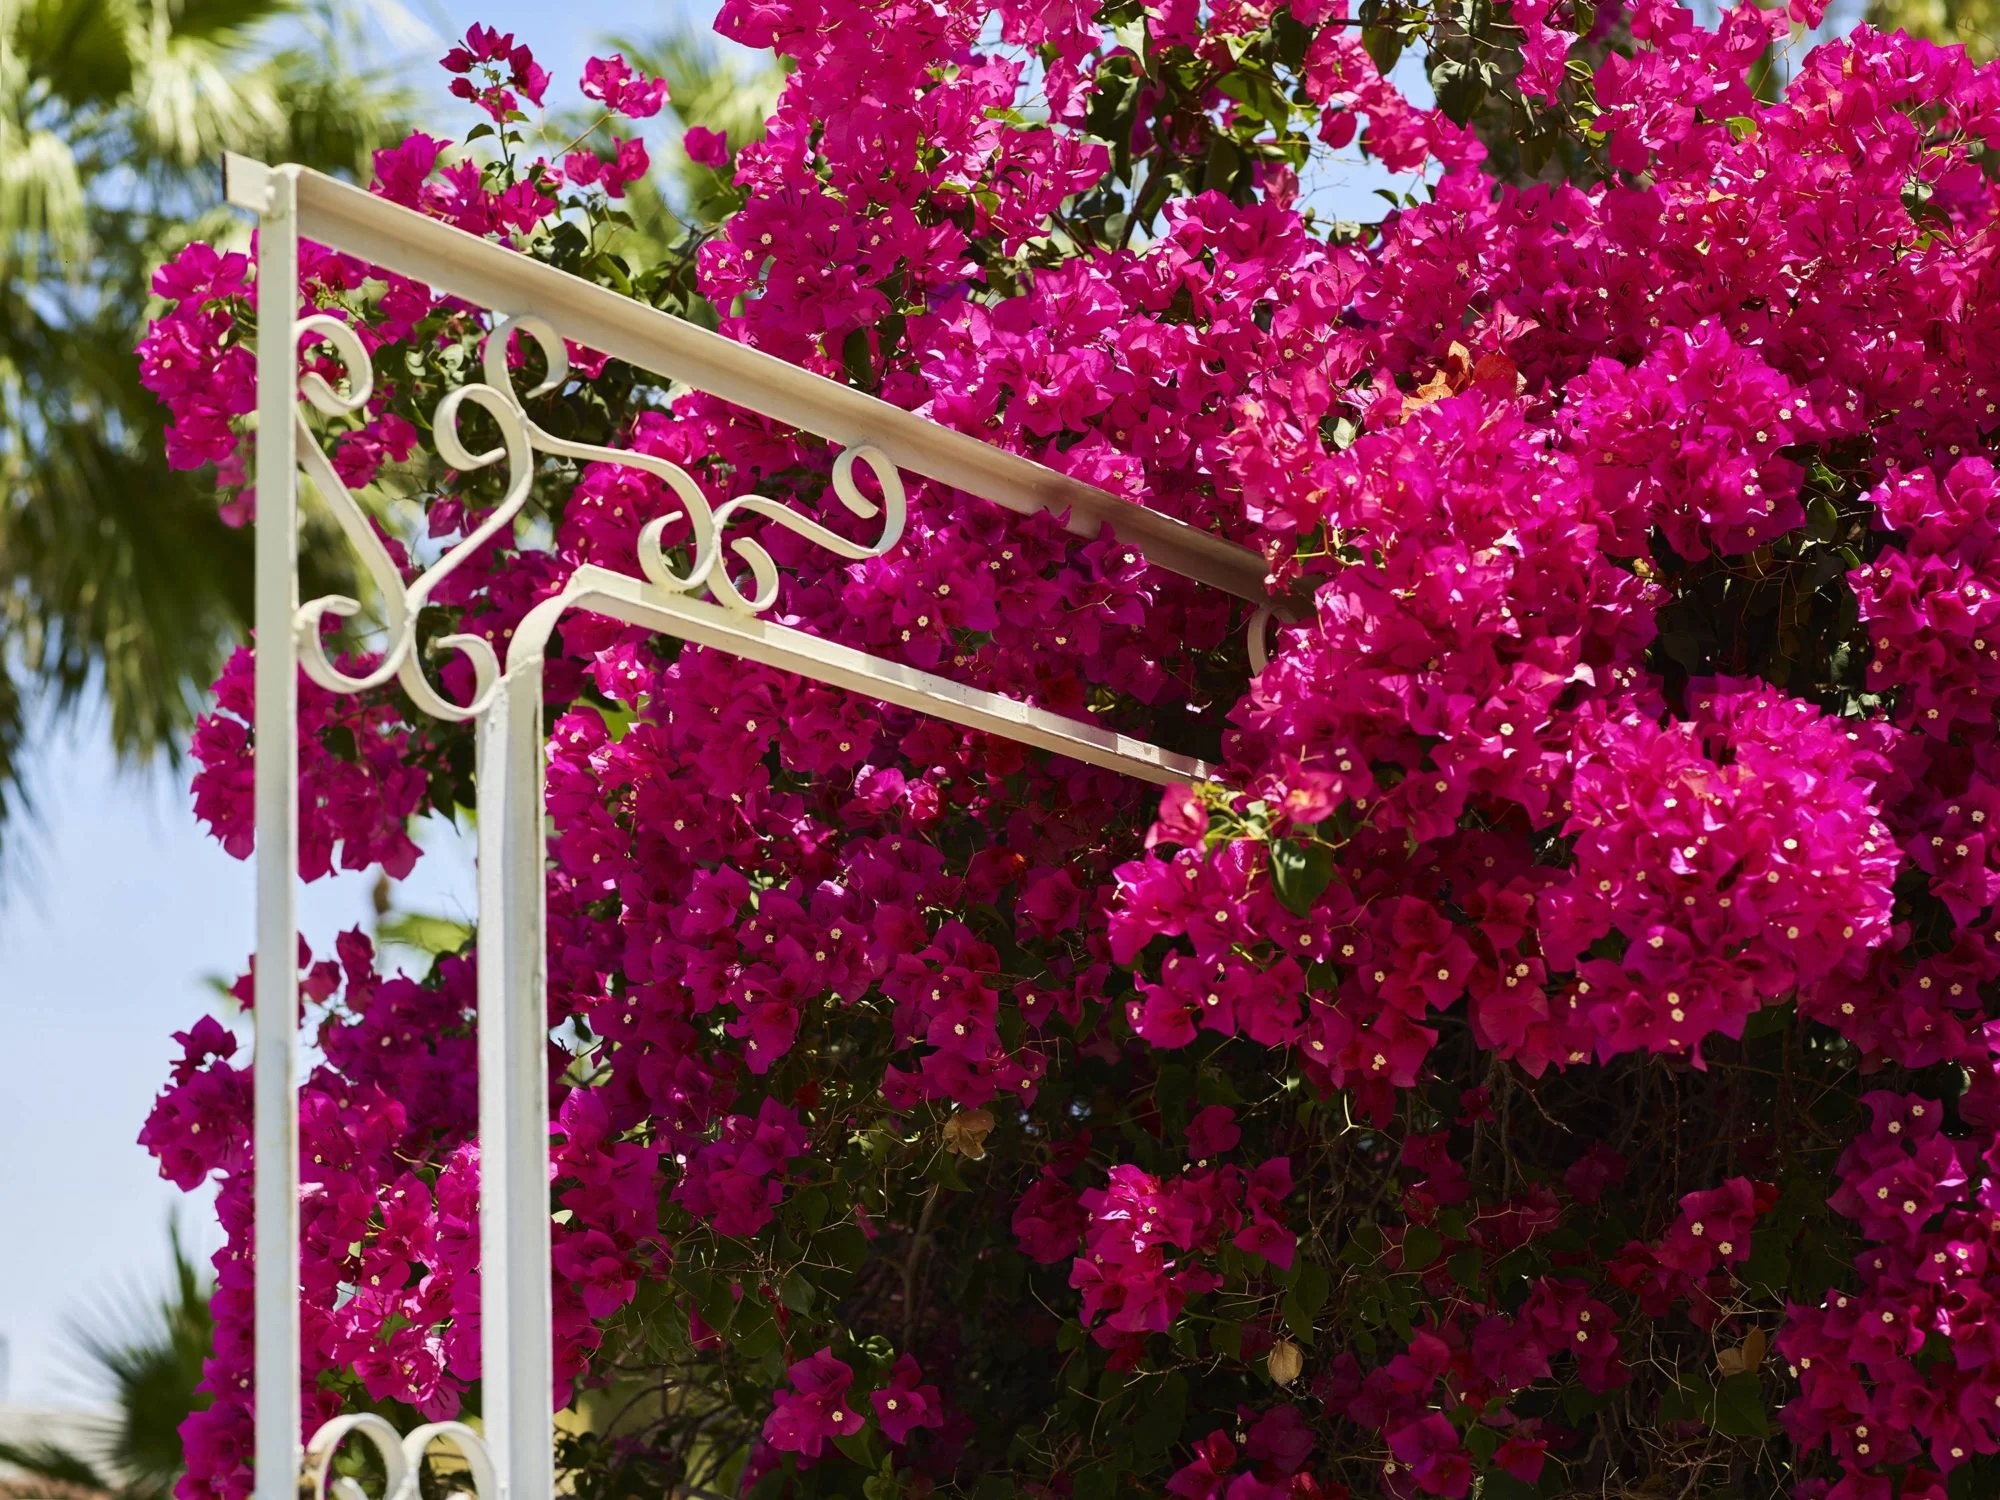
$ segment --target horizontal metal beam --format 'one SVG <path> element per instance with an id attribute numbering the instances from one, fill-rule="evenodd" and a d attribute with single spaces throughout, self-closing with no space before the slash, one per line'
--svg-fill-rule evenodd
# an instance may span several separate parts
<path id="1" fill-rule="evenodd" d="M 1267 601 L 1265 562 L 1256 552 L 1157 512 L 614 292 L 524 257 L 516 252 L 309 169 L 288 168 L 296 173 L 298 233 L 501 313 L 543 316 L 571 340 L 665 378 L 682 382 L 845 448 L 872 444 L 900 467 L 1022 513 L 1055 512 L 1073 532 L 1092 537 L 1105 525 L 1155 564 L 1260 605 Z M 224 156 L 227 201 L 255 213 L 265 213 L 270 166 L 232 152 Z"/>
<path id="2" fill-rule="evenodd" d="M 535 609 L 535 623 L 524 622 L 517 636 L 530 651 L 560 611 L 577 610 L 595 612 L 885 702 L 1161 785 L 1217 780 L 1217 772 L 1206 763 L 1100 727 L 900 664 L 770 621 L 669 592 L 611 570 L 586 564 L 575 571 L 561 597 Z"/>

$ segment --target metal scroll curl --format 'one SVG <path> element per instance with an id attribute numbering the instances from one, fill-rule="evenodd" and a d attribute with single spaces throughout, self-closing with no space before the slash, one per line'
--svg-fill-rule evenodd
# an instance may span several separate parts
<path id="1" fill-rule="evenodd" d="M 336 1417 L 317 1429 L 305 1451 L 305 1471 L 317 1500 L 419 1500 L 419 1477 L 430 1449 L 442 1439 L 457 1449 L 465 1465 L 469 1486 L 453 1490 L 451 1500 L 500 1500 L 500 1489 L 492 1459 L 480 1434 L 464 1423 L 453 1421 L 428 1423 L 401 1436 L 385 1418 L 369 1412 Z M 374 1449 L 384 1471 L 381 1495 L 371 1498 L 358 1479 L 332 1473 L 333 1460 L 350 1437 L 360 1439 Z"/>
<path id="2" fill-rule="evenodd" d="M 302 465 L 325 500 L 384 600 L 387 640 L 380 662 L 364 676 L 344 673 L 326 654 L 320 623 L 327 614 L 349 619 L 361 611 L 358 600 L 334 594 L 303 604 L 295 618 L 295 633 L 302 667 L 313 681 L 333 692 L 357 693 L 396 679 L 422 711 L 445 720 L 473 719 L 489 703 L 500 673 L 497 656 L 485 638 L 468 634 L 447 635 L 434 644 L 464 654 L 474 673 L 472 701 L 460 706 L 443 697 L 424 675 L 415 646 L 416 618 L 438 585 L 519 514 L 533 487 L 533 451 L 512 397 L 476 382 L 448 392 L 435 409 L 434 426 L 439 454 L 457 469 L 473 470 L 505 461 L 509 485 L 501 501 L 478 527 L 407 585 L 367 516 L 327 459 L 300 410 L 298 416 Z M 307 372 L 300 381 L 305 400 L 327 415 L 352 415 L 363 410 L 372 392 L 372 370 L 365 350 L 349 325 L 322 314 L 299 320 L 298 331 L 318 333 L 331 343 L 344 371 L 347 394 L 342 397 L 316 372 Z M 504 446 L 475 454 L 466 447 L 458 431 L 460 413 L 467 401 L 484 409 L 500 427 Z"/>
<path id="3" fill-rule="evenodd" d="M 754 514 L 777 523 L 834 555 L 857 561 L 885 555 L 899 543 L 906 519 L 906 494 L 899 474 L 890 460 L 878 450 L 866 445 L 845 449 L 836 460 L 831 479 L 836 496 L 850 513 L 867 520 L 883 514 L 883 531 L 872 544 L 855 543 L 765 497 L 753 494 L 732 498 L 717 511 L 715 523 L 719 533 L 738 514 Z M 716 602 L 742 613 L 760 613 L 777 600 L 779 571 L 767 550 L 753 538 L 736 538 L 730 549 L 749 566 L 756 591 L 746 598 L 724 568 L 718 568 L 709 582 L 709 592 Z M 856 461 L 865 463 L 885 496 L 881 506 L 870 500 L 857 487 L 853 471 Z"/>
<path id="4" fill-rule="evenodd" d="M 722 559 L 723 534 L 735 519 L 750 514 L 779 525 L 837 557 L 855 562 L 885 555 L 901 541 L 908 499 L 901 476 L 887 454 L 863 442 L 839 453 L 830 478 L 836 498 L 848 512 L 866 521 L 881 516 L 883 529 L 873 542 L 854 542 L 771 498 L 746 493 L 715 507 L 685 468 L 658 456 L 564 439 L 541 428 L 527 413 L 526 401 L 563 385 L 570 370 L 565 342 L 546 320 L 528 315 L 503 318 L 482 341 L 483 380 L 450 390 L 438 403 L 433 422 L 438 455 L 461 472 L 505 464 L 507 483 L 502 499 L 477 528 L 407 584 L 367 514 L 339 476 L 307 422 L 305 404 L 330 417 L 363 414 L 373 393 L 372 362 L 351 325 L 322 313 L 297 320 L 296 334 L 322 337 L 342 369 L 344 394 L 314 369 L 302 373 L 297 417 L 301 462 L 383 600 L 386 641 L 380 658 L 366 674 L 344 671 L 328 654 L 322 628 L 325 617 L 353 618 L 363 606 L 346 595 L 328 595 L 303 604 L 294 619 L 301 665 L 313 682 L 335 693 L 354 694 L 397 680 L 423 712 L 453 722 L 474 719 L 490 702 L 501 672 L 496 653 L 485 638 L 465 633 L 440 637 L 433 646 L 459 652 L 472 668 L 474 690 L 468 703 L 453 703 L 438 692 L 423 671 L 416 639 L 416 620 L 440 583 L 517 517 L 531 493 L 536 453 L 638 469 L 665 483 L 683 508 L 647 523 L 638 540 L 639 568 L 649 583 L 673 593 L 707 592 L 715 602 L 740 613 L 757 614 L 776 602 L 780 581 L 776 562 L 756 538 L 735 537 L 727 550 L 749 570 L 747 594 Z M 516 395 L 508 365 L 510 344 L 516 334 L 536 344 L 545 359 L 546 375 L 534 388 Z M 460 433 L 460 416 L 468 403 L 480 407 L 500 429 L 502 446 L 473 453 Z M 676 567 L 663 542 L 667 528 L 685 518 L 692 550 L 684 572 Z M 883 496 L 879 503 L 862 492 L 853 470 L 864 464 Z"/>
<path id="5" fill-rule="evenodd" d="M 1247 651 L 1252 674 L 1261 675 L 1269 662 L 1269 628 L 1276 615 L 1274 608 L 1269 604 L 1258 607 L 1253 613 L 1246 627 Z"/>
<path id="6" fill-rule="evenodd" d="M 534 450 L 579 460 L 635 468 L 662 480 L 685 509 L 653 520 L 643 529 L 638 544 L 640 569 L 648 581 L 670 592 L 686 593 L 704 589 L 717 603 L 742 613 L 760 613 L 776 601 L 779 581 L 776 565 L 767 550 L 753 538 L 735 538 L 728 549 L 749 568 L 754 591 L 746 596 L 721 562 L 721 541 L 729 524 L 747 513 L 774 522 L 839 557 L 855 562 L 885 555 L 900 542 L 906 520 L 907 496 L 899 473 L 887 455 L 866 443 L 848 447 L 836 459 L 831 476 L 834 493 L 846 510 L 865 520 L 883 516 L 882 532 L 872 543 L 856 543 L 767 497 L 749 493 L 712 508 L 698 482 L 676 463 L 653 455 L 571 441 L 546 432 L 527 416 L 523 400 L 514 404 Z M 507 362 L 511 338 L 518 333 L 539 347 L 549 372 L 528 398 L 558 386 L 567 378 L 569 366 L 566 343 L 546 320 L 529 314 L 503 319 L 486 339 L 481 364 L 487 383 L 495 389 L 512 391 Z M 692 553 L 686 573 L 675 571 L 665 553 L 663 540 L 666 529 L 684 517 L 690 523 Z M 853 475 L 856 462 L 865 464 L 884 496 L 879 505 L 861 492 Z"/>

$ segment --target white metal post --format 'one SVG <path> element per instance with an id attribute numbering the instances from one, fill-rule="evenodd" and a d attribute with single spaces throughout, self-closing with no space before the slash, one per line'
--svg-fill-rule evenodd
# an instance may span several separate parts
<path id="1" fill-rule="evenodd" d="M 254 1028 L 255 1411 L 254 1500 L 296 1500 L 301 1431 L 298 1235 L 296 866 L 297 862 L 297 658 L 293 624 L 298 610 L 295 398 L 297 289 L 296 168 L 278 167 L 268 174 L 259 230 L 256 472 L 255 605 L 255 795 L 257 885 Z"/>
<path id="2" fill-rule="evenodd" d="M 486 1441 L 502 1500 L 553 1500 L 554 1484 L 550 1410 L 553 1367 L 548 1135 L 544 779 L 541 658 L 537 655 L 508 670 L 477 724 L 478 873 L 480 928 L 478 955 L 482 1408 Z"/>

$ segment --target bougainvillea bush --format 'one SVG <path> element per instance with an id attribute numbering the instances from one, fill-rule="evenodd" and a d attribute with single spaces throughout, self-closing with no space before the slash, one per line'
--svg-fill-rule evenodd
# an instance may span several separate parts
<path id="1" fill-rule="evenodd" d="M 663 137 L 664 88 L 615 57 L 590 65 L 583 139 L 539 116 L 552 84 L 523 45 L 478 27 L 444 60 L 477 128 L 380 153 L 376 192 L 1261 551 L 1284 614 L 1253 673 L 1243 604 L 1148 566 L 1129 548 L 914 481 L 903 545 L 848 565 L 774 529 L 783 620 L 1217 761 L 1218 784 L 1159 791 L 586 616 L 564 622 L 548 670 L 552 1199 L 564 1480 L 580 1495 L 1227 1497 L 1783 1494 L 1877 1500 L 1993 1495 L 2000 1474 L 2000 596 L 1999 76 L 1947 48 L 1864 30 L 1804 53 L 1816 9 L 1735 8 L 1706 28 L 1672 4 L 1195 0 L 727 0 L 717 29 L 791 68 L 762 138 Z M 300 959 L 317 1062 L 303 1097 L 307 1422 L 358 1406 L 436 1418 L 479 1407 L 473 950 L 388 976 L 360 933 Z M 375 403 L 320 437 L 412 569 L 478 524 L 505 481 L 440 465 L 429 428 L 442 391 L 475 374 L 486 313 L 309 246 L 305 290 L 373 352 Z M 247 1061 L 224 1026 L 198 1022 L 143 1137 L 175 1182 L 221 1181 L 218 1334 L 183 1500 L 232 1500 L 248 1490 L 250 1333 Z M 411 819 L 470 805 L 468 737 L 389 692 L 342 700 L 305 688 L 301 875 L 415 862 Z M 568 381 L 529 405 L 558 434 L 675 460 L 719 499 L 756 491 L 843 526 L 824 445 L 576 349 Z M 661 482 L 629 466 L 544 461 L 530 512 L 437 596 L 424 628 L 495 639 L 585 561 L 633 571 L 640 528 L 677 508 Z M 253 262 L 193 245 L 162 270 L 144 373 L 172 414 L 176 463 L 212 467 L 226 513 L 245 522 Z M 197 740 L 197 812 L 236 854 L 251 851 L 249 655 L 230 667 Z M 641 255 L 620 198 L 670 148 L 734 185 L 725 218 Z M 1396 204 L 1378 225 L 1328 220 L 1308 200 L 1359 154 L 1396 176 Z"/>

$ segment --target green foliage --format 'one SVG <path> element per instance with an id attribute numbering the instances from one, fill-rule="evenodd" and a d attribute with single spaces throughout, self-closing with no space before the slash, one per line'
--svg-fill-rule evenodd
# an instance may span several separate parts
<path id="1" fill-rule="evenodd" d="M 1900 30 L 1946 44 L 1963 44 L 1973 59 L 1985 62 L 2000 52 L 2000 9 L 1990 0 L 1873 0 L 1865 13 L 1868 23 L 1884 30 Z"/>
<path id="2" fill-rule="evenodd" d="M 248 536 L 221 523 L 208 484 L 164 465 L 160 407 L 139 384 L 132 348 L 148 316 L 150 269 L 190 239 L 242 233 L 214 208 L 215 159 L 225 147 L 352 173 L 390 132 L 400 101 L 383 79 L 350 66 L 348 26 L 336 11 L 300 11 L 281 0 L 187 0 L 170 7 L 120 0 L 27 0 L 0 10 L 0 641 L 0 829 L 22 802 L 21 759 L 29 719 L 38 707 L 66 710 L 93 688 L 105 697 L 113 746 L 127 760 L 174 749 L 230 640 L 245 631 L 252 582 Z M 304 33 L 295 45 L 276 45 L 279 20 Z"/>
<path id="3" fill-rule="evenodd" d="M 0 1460 L 41 1479 L 108 1492 L 118 1500 L 167 1500 L 184 1466 L 179 1428 L 188 1415 L 206 1403 L 197 1390 L 212 1338 L 209 1283 L 186 1255 L 176 1230 L 170 1238 L 174 1280 L 167 1294 L 156 1299 L 139 1297 L 105 1307 L 94 1324 L 78 1327 L 73 1336 L 86 1374 L 109 1400 L 114 1414 L 86 1455 L 50 1442 L 0 1445 Z"/>

